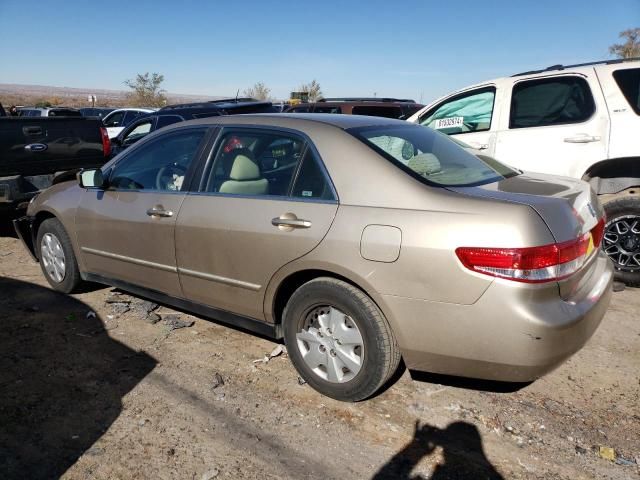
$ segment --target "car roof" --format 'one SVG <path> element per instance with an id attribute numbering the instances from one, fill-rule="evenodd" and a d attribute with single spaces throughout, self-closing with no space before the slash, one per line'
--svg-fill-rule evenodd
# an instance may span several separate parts
<path id="1" fill-rule="evenodd" d="M 229 116 L 220 116 L 191 120 L 179 124 L 175 124 L 174 128 L 181 125 L 234 124 L 245 124 L 249 125 L 253 123 L 263 125 L 269 125 L 279 127 L 290 128 L 297 122 L 309 125 L 314 124 L 319 124 L 328 125 L 343 129 L 372 126 L 384 126 L 389 125 L 406 126 L 413 125 L 406 122 L 406 121 L 382 117 L 355 115 L 300 113 L 264 113 L 260 114 L 245 114 Z"/>

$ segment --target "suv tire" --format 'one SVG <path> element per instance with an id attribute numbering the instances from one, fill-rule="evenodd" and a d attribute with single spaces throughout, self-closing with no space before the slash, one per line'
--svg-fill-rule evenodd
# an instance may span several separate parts
<path id="1" fill-rule="evenodd" d="M 359 289 L 343 281 L 328 277 L 319 277 L 299 287 L 290 298 L 283 313 L 284 335 L 288 353 L 294 366 L 302 378 L 317 391 L 336 400 L 353 402 L 363 400 L 374 394 L 397 370 L 400 360 L 400 352 L 395 338 L 387 321 L 375 303 Z"/>
<path id="2" fill-rule="evenodd" d="M 42 222 L 38 229 L 37 239 L 35 250 L 40 262 L 40 266 L 47 281 L 53 289 L 65 293 L 71 293 L 81 283 L 81 279 L 76 258 L 68 234 L 58 219 L 51 218 Z"/>
<path id="3" fill-rule="evenodd" d="M 603 205 L 607 216 L 607 222 L 605 226 L 605 235 L 602 242 L 602 248 L 609 256 L 615 265 L 615 278 L 631 287 L 640 287 L 640 196 L 628 196 L 612 200 Z"/>

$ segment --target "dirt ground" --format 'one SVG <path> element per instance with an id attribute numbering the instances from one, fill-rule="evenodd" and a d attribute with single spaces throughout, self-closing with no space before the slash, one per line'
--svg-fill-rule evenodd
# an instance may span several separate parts
<path id="1" fill-rule="evenodd" d="M 586 347 L 555 372 L 514 392 L 503 385 L 416 374 L 414 380 L 406 370 L 395 384 L 373 399 L 355 404 L 340 403 L 322 396 L 300 382 L 285 353 L 258 363 L 279 345 L 266 339 L 163 307 L 148 315 L 149 303 L 105 287 L 94 287 L 74 296 L 57 294 L 48 289 L 40 271 L 15 239 L 0 237 L 0 478 L 131 479 L 386 479 L 428 478 L 433 479 L 527 478 L 536 479 L 640 479 L 640 290 L 628 289 L 616 294 L 600 328 Z"/>

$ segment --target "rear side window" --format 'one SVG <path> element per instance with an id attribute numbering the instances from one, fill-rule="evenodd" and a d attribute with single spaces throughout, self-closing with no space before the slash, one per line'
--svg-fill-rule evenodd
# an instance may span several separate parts
<path id="1" fill-rule="evenodd" d="M 397 107 L 373 106 L 354 106 L 352 109 L 352 115 L 361 115 L 374 116 L 388 118 L 399 118 L 403 115 L 401 108 Z"/>
<path id="2" fill-rule="evenodd" d="M 320 166 L 319 162 L 315 157 L 311 149 L 307 148 L 303 158 L 302 163 L 293 187 L 292 196 L 302 198 L 328 200 L 334 200 L 334 195 L 325 175 Z"/>
<path id="3" fill-rule="evenodd" d="M 158 117 L 157 127 L 158 129 L 171 124 L 179 122 L 183 120 L 181 116 L 175 115 L 162 115 Z"/>
<path id="4" fill-rule="evenodd" d="M 583 122 L 590 118 L 595 111 L 595 104 L 589 87 L 585 79 L 575 76 L 560 77 L 531 80 L 519 82 L 513 87 L 509 128 L 524 128 L 577 123 Z"/>
<path id="5" fill-rule="evenodd" d="M 446 134 L 460 134 L 485 131 L 490 129 L 494 105 L 495 93 L 495 87 L 488 87 L 464 93 L 447 100 L 438 106 L 426 112 L 419 120 L 420 124 L 440 131 Z"/>
<path id="6" fill-rule="evenodd" d="M 618 86 L 633 110 L 638 115 L 640 115 L 640 69 L 626 69 L 624 70 L 618 70 L 613 72 L 613 76 Z"/>

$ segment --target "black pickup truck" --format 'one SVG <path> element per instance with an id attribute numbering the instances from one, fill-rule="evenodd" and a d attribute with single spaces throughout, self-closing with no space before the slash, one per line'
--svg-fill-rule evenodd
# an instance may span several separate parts
<path id="1" fill-rule="evenodd" d="M 64 176 L 72 175 L 81 168 L 97 167 L 103 165 L 110 154 L 110 143 L 106 130 L 99 119 L 82 117 L 21 117 L 7 116 L 0 104 L 0 222 L 6 221 L 18 215 L 26 206 L 29 200 L 40 191 L 52 185 L 64 171 Z"/>

